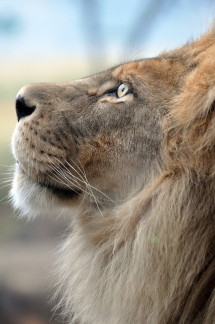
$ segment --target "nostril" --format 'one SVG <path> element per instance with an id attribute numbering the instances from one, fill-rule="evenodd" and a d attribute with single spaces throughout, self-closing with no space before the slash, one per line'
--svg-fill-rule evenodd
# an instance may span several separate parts
<path id="1" fill-rule="evenodd" d="M 23 118 L 32 114 L 36 108 L 36 106 L 34 106 L 30 107 L 26 105 L 24 98 L 20 95 L 18 95 L 16 99 L 16 104 L 15 102 L 16 108 L 16 112 L 18 120 L 18 121 L 22 118 Z"/>

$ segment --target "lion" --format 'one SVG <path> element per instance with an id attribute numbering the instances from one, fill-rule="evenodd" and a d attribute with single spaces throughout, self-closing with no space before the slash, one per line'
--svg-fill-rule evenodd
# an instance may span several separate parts
<path id="1" fill-rule="evenodd" d="M 18 122 L 11 141 L 16 167 L 11 194 L 14 206 L 20 210 L 21 214 L 33 217 L 52 210 L 65 208 L 71 214 L 71 224 L 65 242 L 60 249 L 55 281 L 59 307 L 68 323 L 95 324 L 208 324 L 215 323 L 215 128 L 215 29 L 211 29 L 200 38 L 170 52 L 164 52 L 157 57 L 127 62 L 95 75 L 71 82 L 51 84 L 32 84 L 22 87 L 16 98 L 16 110 Z"/>

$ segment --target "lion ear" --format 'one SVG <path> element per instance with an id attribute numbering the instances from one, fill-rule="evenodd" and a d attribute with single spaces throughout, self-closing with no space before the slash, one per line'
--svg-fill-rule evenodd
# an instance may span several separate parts
<path id="1" fill-rule="evenodd" d="M 207 66 L 202 65 L 201 69 L 198 68 L 188 76 L 180 94 L 174 99 L 170 112 L 167 118 L 166 136 L 168 148 L 167 156 L 170 158 L 171 166 L 174 162 L 179 166 L 185 169 L 190 168 L 195 169 L 198 173 L 203 171 L 204 167 L 209 164 L 208 159 L 213 160 L 215 159 L 215 105 L 215 79 L 213 69 L 207 69 Z"/>
<path id="2" fill-rule="evenodd" d="M 214 112 L 215 108 L 215 81 L 214 70 L 209 63 L 207 64 L 202 64 L 202 66 L 197 68 L 186 78 L 185 83 L 180 94 L 174 99 L 171 111 L 170 112 L 172 118 L 175 124 L 179 126 L 188 128 L 197 120 L 204 120 Z"/>

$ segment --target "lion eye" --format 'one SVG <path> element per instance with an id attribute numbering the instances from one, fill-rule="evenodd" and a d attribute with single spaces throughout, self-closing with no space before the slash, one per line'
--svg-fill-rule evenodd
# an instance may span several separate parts
<path id="1" fill-rule="evenodd" d="M 117 95 L 119 99 L 120 98 L 124 96 L 128 91 L 129 89 L 127 85 L 123 84 L 122 84 L 118 87 L 117 91 Z"/>

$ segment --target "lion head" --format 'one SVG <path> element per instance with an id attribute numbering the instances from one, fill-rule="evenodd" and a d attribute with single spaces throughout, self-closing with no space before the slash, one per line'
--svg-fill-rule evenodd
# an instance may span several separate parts
<path id="1" fill-rule="evenodd" d="M 17 163 L 11 192 L 15 206 L 24 214 L 35 215 L 58 208 L 67 208 L 71 214 L 71 233 L 59 253 L 57 294 L 61 296 L 59 305 L 64 309 L 63 313 L 70 323 L 134 324 L 199 323 L 210 324 L 215 322 L 215 187 L 214 183 L 215 169 L 215 117 L 214 113 L 215 85 L 215 30 L 211 31 L 198 40 L 182 47 L 154 58 L 125 63 L 109 70 L 83 79 L 66 83 L 28 85 L 22 88 L 16 97 L 16 110 L 18 121 L 12 140 L 13 152 Z"/>

